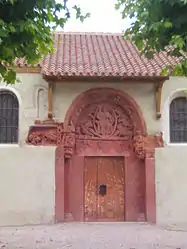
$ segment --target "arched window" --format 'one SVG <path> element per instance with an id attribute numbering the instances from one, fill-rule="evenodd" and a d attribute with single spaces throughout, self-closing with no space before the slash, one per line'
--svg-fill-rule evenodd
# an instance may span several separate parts
<path id="1" fill-rule="evenodd" d="M 173 143 L 187 143 L 187 98 L 185 97 L 177 97 L 171 102 L 170 107 L 170 142 Z"/>
<path id="2" fill-rule="evenodd" d="M 6 90 L 2 90 L 1 92 L 0 90 L 0 144 L 13 144 L 18 143 L 18 132 L 19 114 L 19 105 L 18 100 L 14 93 L 13 93 L 10 91 Z"/>

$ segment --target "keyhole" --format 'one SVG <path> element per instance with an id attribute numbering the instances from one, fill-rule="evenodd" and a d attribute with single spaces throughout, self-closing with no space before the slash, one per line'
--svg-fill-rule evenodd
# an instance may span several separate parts
<path id="1" fill-rule="evenodd" d="M 106 185 L 105 184 L 101 184 L 99 187 L 99 195 L 104 196 L 106 195 L 107 189 Z"/>

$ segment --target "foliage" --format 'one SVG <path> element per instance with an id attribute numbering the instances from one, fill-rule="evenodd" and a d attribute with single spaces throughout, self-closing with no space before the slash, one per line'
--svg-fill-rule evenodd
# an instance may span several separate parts
<path id="1" fill-rule="evenodd" d="M 65 24 L 70 17 L 70 11 L 67 5 L 67 0 L 63 0 L 58 2 L 55 0 L 0 0 L 0 80 L 3 80 L 8 83 L 13 84 L 16 80 L 16 74 L 13 68 L 15 59 L 16 57 L 21 58 L 25 57 L 28 63 L 33 64 L 38 62 L 44 54 L 45 55 L 53 50 L 52 35 L 52 31 L 56 29 L 59 26 L 63 28 Z M 90 14 L 82 15 L 80 7 L 74 6 L 73 8 L 76 12 L 76 17 L 82 21 Z"/>
<path id="2" fill-rule="evenodd" d="M 132 19 L 132 23 L 130 27 L 125 31 L 125 39 L 131 39 L 143 54 L 145 54 L 148 58 L 152 58 L 155 52 L 166 51 L 171 55 L 179 58 L 181 63 L 177 65 L 173 70 L 173 74 L 178 75 L 184 74 L 187 75 L 187 61 L 186 57 L 187 47 L 187 0 L 118 0 L 116 5 L 116 9 L 120 9 L 122 13 L 122 18 L 128 18 Z M 168 70 L 164 70 L 165 73 Z"/>

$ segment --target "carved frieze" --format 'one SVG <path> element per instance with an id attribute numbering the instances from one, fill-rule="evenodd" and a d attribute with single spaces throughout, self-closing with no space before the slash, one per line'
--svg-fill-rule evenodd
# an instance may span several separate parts
<path id="1" fill-rule="evenodd" d="M 32 145 L 38 146 L 42 145 L 58 145 L 62 144 L 63 130 L 63 124 L 45 125 L 44 124 L 38 125 L 37 124 L 30 127 L 29 133 L 27 137 L 26 143 Z"/>
<path id="2" fill-rule="evenodd" d="M 154 152 L 155 148 L 163 147 L 163 142 L 162 135 L 161 133 L 154 136 L 149 136 L 151 135 L 146 136 L 140 135 L 134 136 L 133 140 L 133 144 L 134 150 L 138 158 L 143 159 L 144 159 L 147 157 L 151 158 L 151 154 L 154 158 Z"/>

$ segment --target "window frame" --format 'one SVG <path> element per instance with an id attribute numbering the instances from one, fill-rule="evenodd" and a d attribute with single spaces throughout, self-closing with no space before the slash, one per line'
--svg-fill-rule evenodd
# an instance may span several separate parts
<path id="1" fill-rule="evenodd" d="M 166 100 L 163 105 L 163 112 L 161 120 L 162 118 L 162 123 L 163 139 L 166 146 L 173 146 L 177 147 L 182 146 L 187 146 L 187 142 L 179 143 L 175 143 L 171 142 L 170 137 L 170 106 L 173 100 L 179 97 L 187 97 L 187 92 L 186 94 L 187 89 L 185 88 L 176 89 L 176 90 L 172 92 L 171 93 Z"/>
<path id="2" fill-rule="evenodd" d="M 0 86 L 0 92 L 9 92 L 9 93 L 14 95 L 17 99 L 18 103 L 18 127 L 17 142 L 15 143 L 0 143 L 0 147 L 19 147 L 20 143 L 20 110 L 21 102 L 21 98 L 19 94 L 16 90 L 16 89 L 13 88 L 9 86 Z"/>
<path id="3" fill-rule="evenodd" d="M 187 107 L 186 109 L 187 103 L 187 96 L 176 96 L 171 102 L 169 108 L 169 113 L 170 117 L 169 121 L 170 129 L 170 143 L 175 144 L 182 144 L 187 143 L 187 136 L 184 137 L 184 133 L 187 133 L 187 127 L 186 129 L 187 119 L 185 112 L 187 115 Z M 182 121 L 182 126 L 179 125 L 179 129 L 177 126 L 177 128 L 175 127 L 177 122 L 176 119 L 180 121 L 178 122 Z M 180 110 L 182 104 L 182 110 L 184 107 L 184 111 L 181 113 L 179 114 L 182 114 L 182 119 L 178 113 Z M 174 132 L 178 133 L 178 135 L 179 141 L 176 141 L 175 138 L 176 138 Z M 182 133 L 182 140 L 181 138 L 179 135 L 180 135 L 180 129 Z M 183 127 L 182 127 L 183 125 L 185 126 Z M 171 116 L 172 113 L 172 118 Z M 176 104 L 176 108 L 175 106 Z M 176 116 L 177 114 L 177 118 Z"/>

